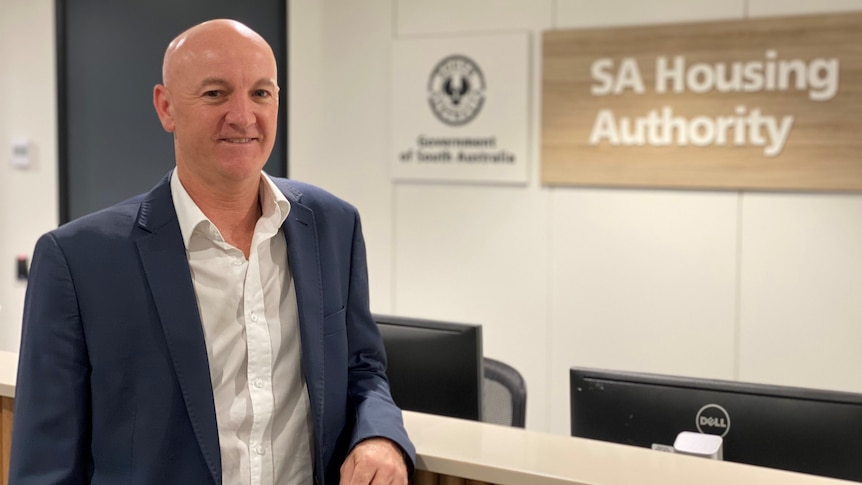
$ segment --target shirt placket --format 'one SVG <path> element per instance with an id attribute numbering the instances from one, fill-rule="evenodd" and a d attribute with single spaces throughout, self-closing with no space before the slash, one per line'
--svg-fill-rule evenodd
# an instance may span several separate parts
<path id="1" fill-rule="evenodd" d="M 266 428 L 271 421 L 273 412 L 272 373 L 273 362 L 271 338 L 266 317 L 261 279 L 261 268 L 255 243 L 253 243 L 248 262 L 248 269 L 244 283 L 244 299 L 246 327 L 248 364 L 247 373 L 249 394 L 252 404 L 252 423 L 249 446 L 250 468 L 250 484 L 255 485 L 272 485 L 272 448 L 271 441 L 266 435 Z"/>

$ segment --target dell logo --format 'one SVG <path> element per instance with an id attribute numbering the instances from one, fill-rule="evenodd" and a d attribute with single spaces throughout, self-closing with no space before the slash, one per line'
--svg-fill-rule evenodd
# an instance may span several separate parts
<path id="1" fill-rule="evenodd" d="M 704 426 L 722 428 L 727 428 L 726 422 L 724 418 L 718 418 L 701 416 L 699 419 L 700 426 Z"/>
<path id="2" fill-rule="evenodd" d="M 696 424 L 697 430 L 701 433 L 719 435 L 723 437 L 729 432 L 731 420 L 729 414 L 723 407 L 717 404 L 707 404 L 698 411 L 696 418 Z"/>

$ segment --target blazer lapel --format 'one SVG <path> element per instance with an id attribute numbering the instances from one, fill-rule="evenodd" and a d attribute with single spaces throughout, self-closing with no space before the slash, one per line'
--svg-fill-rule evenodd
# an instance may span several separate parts
<path id="1" fill-rule="evenodd" d="M 205 459 L 216 484 L 220 484 L 222 476 L 220 452 L 214 402 L 204 336 L 182 237 L 172 200 L 168 176 L 148 194 L 142 202 L 138 224 L 148 234 L 138 239 L 137 243 L 142 263 L 155 303 L 190 420 Z"/>
<path id="2" fill-rule="evenodd" d="M 279 184 L 291 203 L 290 213 L 282 226 L 285 235 L 288 253 L 288 260 L 296 291 L 302 351 L 302 364 L 308 390 L 315 431 L 315 442 L 319 449 L 316 455 L 316 470 L 323 470 L 322 458 L 326 453 L 326 433 L 324 419 L 324 361 L 323 310 L 321 272 L 318 241 L 313 212 L 307 207 L 299 203 L 297 195 L 285 190 L 284 186 Z"/>

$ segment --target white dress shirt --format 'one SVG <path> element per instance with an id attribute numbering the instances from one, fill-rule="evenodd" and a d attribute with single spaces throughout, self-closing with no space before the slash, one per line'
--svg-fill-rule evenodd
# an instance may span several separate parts
<path id="1" fill-rule="evenodd" d="M 290 203 L 268 177 L 262 173 L 259 193 L 262 214 L 255 227 L 248 261 L 241 250 L 225 242 L 219 231 L 188 195 L 174 170 L 171 180 L 171 192 L 186 250 L 204 332 L 215 404 L 224 485 L 305 485 L 313 482 L 311 417 L 307 389 L 300 363 L 301 351 L 295 285 L 288 266 L 286 242 L 280 227 L 288 215 Z"/>

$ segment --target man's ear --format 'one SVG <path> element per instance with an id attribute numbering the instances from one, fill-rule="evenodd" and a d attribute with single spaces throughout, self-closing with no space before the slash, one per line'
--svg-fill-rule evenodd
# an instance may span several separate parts
<path id="1" fill-rule="evenodd" d="M 175 124 L 173 116 L 173 106 L 167 88 L 163 85 L 159 84 L 154 87 L 153 96 L 153 101 L 156 112 L 164 129 L 168 132 L 174 132 L 175 128 Z"/>

